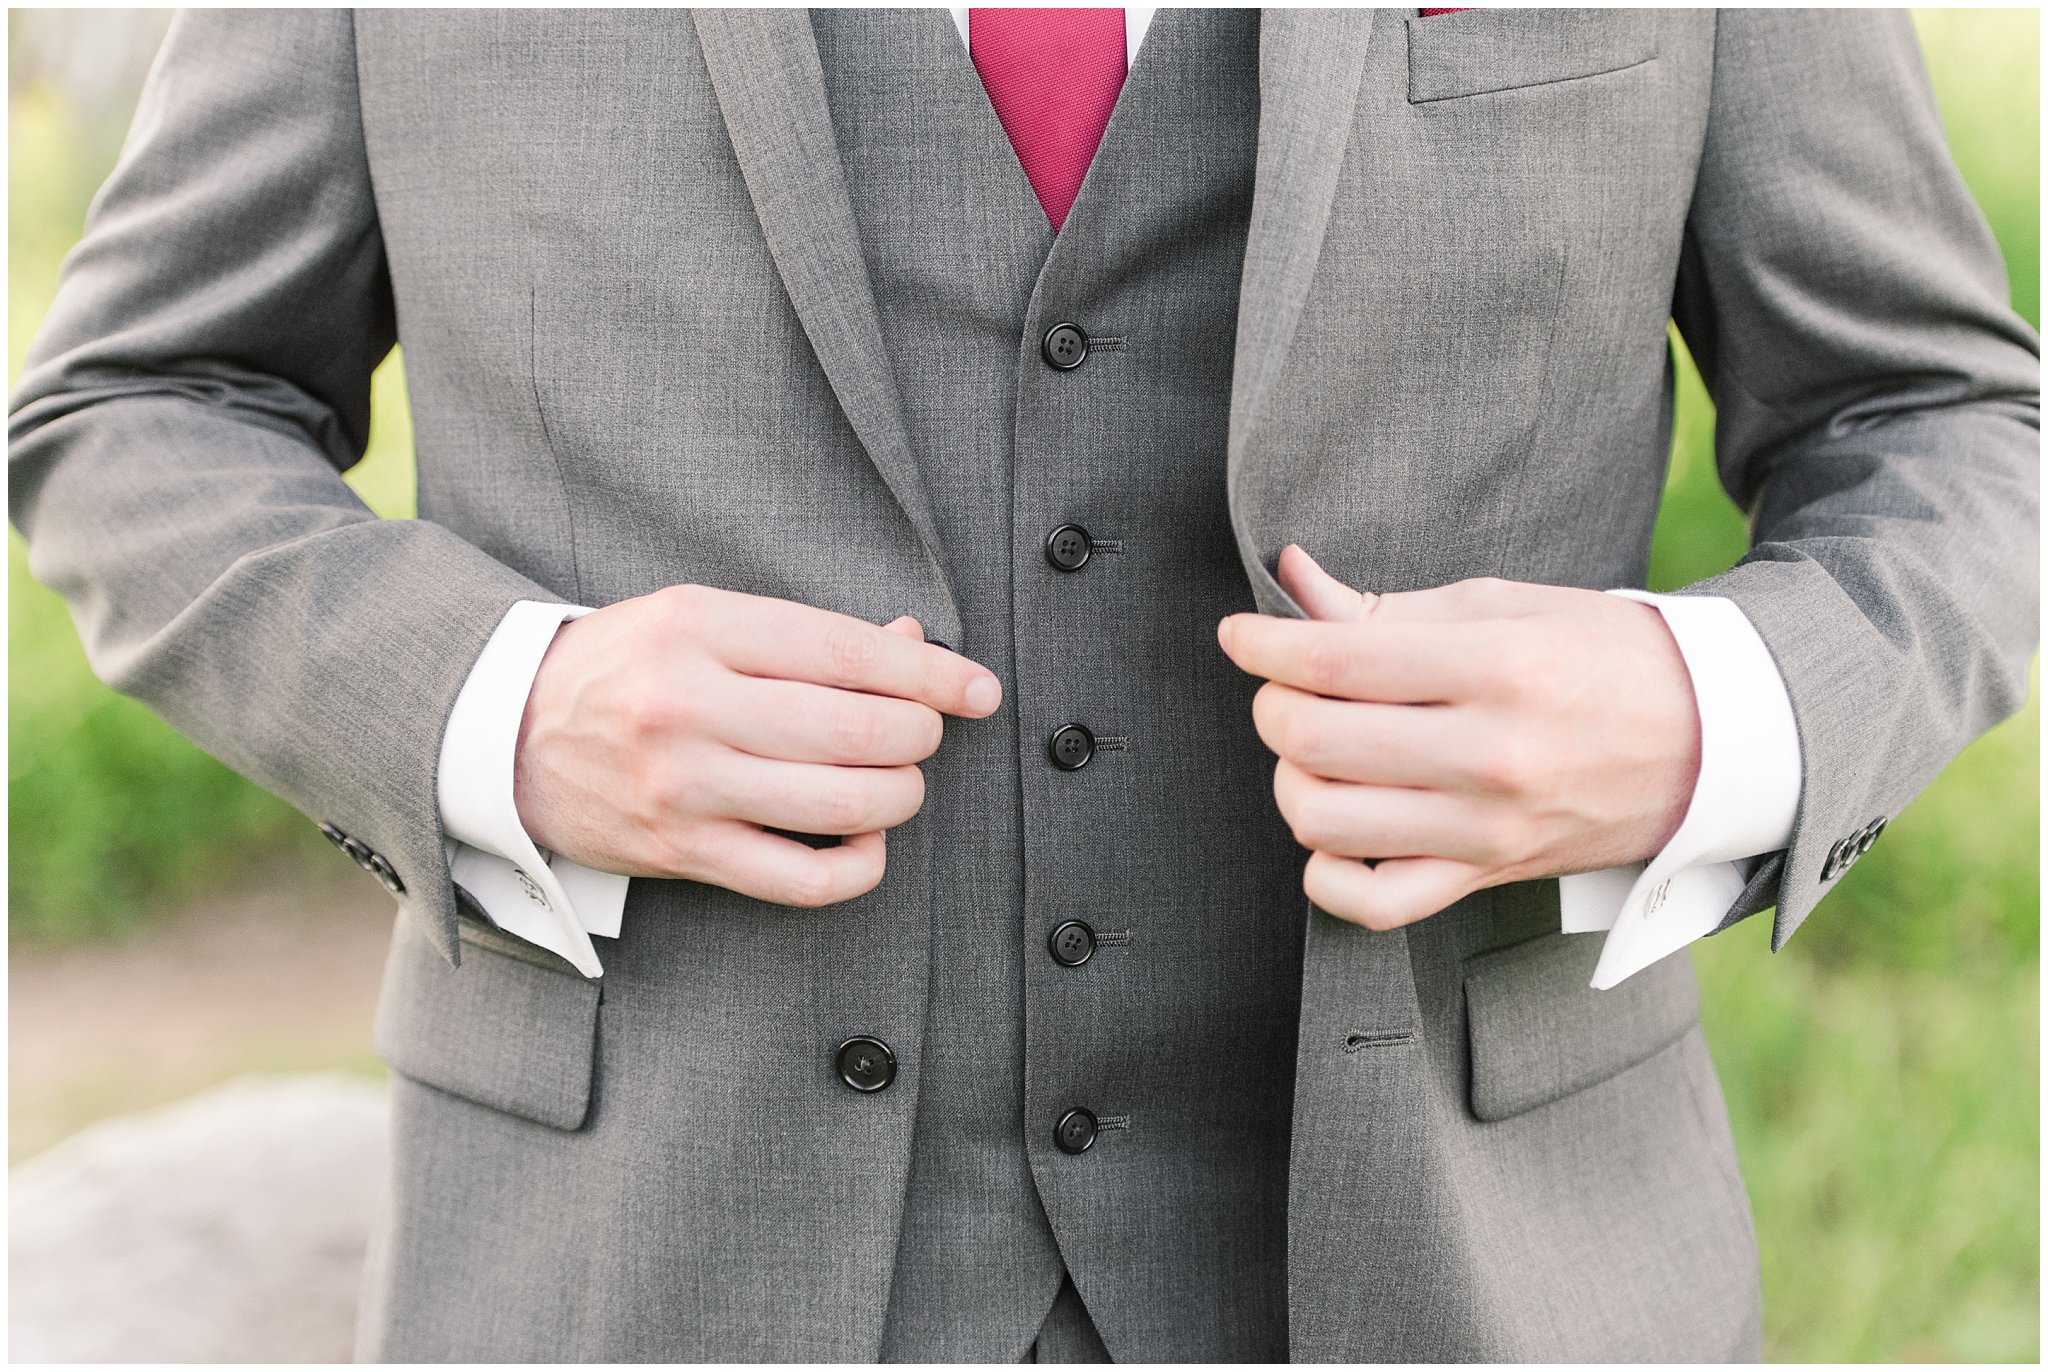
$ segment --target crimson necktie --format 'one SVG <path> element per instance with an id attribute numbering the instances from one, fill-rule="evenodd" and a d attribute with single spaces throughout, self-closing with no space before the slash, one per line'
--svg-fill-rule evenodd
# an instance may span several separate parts
<path id="1" fill-rule="evenodd" d="M 1055 232 L 1063 225 L 1099 143 L 1126 76 L 1125 22 L 1123 9 L 969 9 L 969 52 L 999 119 Z"/>

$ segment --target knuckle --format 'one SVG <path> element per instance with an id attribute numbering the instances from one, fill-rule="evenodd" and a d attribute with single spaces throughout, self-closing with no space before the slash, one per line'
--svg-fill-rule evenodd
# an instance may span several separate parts
<path id="1" fill-rule="evenodd" d="M 1302 884 L 1305 894 L 1320 909 L 1331 916 L 1353 923 L 1366 923 L 1365 914 L 1359 892 L 1347 889 L 1336 877 L 1336 870 L 1332 865 L 1332 860 L 1320 855 L 1311 859 L 1304 869 Z"/>
<path id="2" fill-rule="evenodd" d="M 628 802 L 636 813 L 648 820 L 658 820 L 671 814 L 679 808 L 680 790 L 675 777 L 667 769 L 643 760 L 628 776 L 626 790 Z"/>
<path id="3" fill-rule="evenodd" d="M 660 867 L 674 875 L 693 876 L 707 871 L 708 854 L 703 833 L 695 826 L 664 826 L 658 833 L 656 857 Z"/>
<path id="4" fill-rule="evenodd" d="M 917 712 L 916 756 L 918 760 L 927 759 L 937 752 L 944 740 L 944 718 L 937 711 L 922 705 L 912 705 Z"/>
<path id="5" fill-rule="evenodd" d="M 784 903 L 803 908 L 817 908 L 832 902 L 836 894 L 833 870 L 827 860 L 813 856 L 800 860 L 785 877 L 783 891 Z"/>
<path id="6" fill-rule="evenodd" d="M 1281 754 L 1305 770 L 1316 771 L 1328 762 L 1328 746 L 1327 729 L 1311 710 L 1299 710 L 1292 713 L 1280 726 Z"/>
<path id="7" fill-rule="evenodd" d="M 863 854 L 854 872 L 853 880 L 857 888 L 856 893 L 869 890 L 879 884 L 887 871 L 887 854 L 886 837 L 872 844 L 872 849 Z"/>
<path id="8" fill-rule="evenodd" d="M 1487 791 L 1519 795 L 1529 789 L 1536 772 L 1532 747 L 1519 736 L 1511 734 L 1493 740 L 1476 755 L 1473 765 L 1476 781 Z"/>
<path id="9" fill-rule="evenodd" d="M 663 618 L 672 626 L 691 626 L 702 618 L 707 589 L 693 583 L 682 583 L 663 588 L 653 594 L 653 599 Z"/>
<path id="10" fill-rule="evenodd" d="M 921 769 L 914 766 L 907 766 L 899 770 L 903 773 L 902 787 L 904 791 L 891 821 L 891 825 L 906 822 L 920 811 L 926 797 L 926 780 Z"/>
<path id="11" fill-rule="evenodd" d="M 835 624 L 825 631 L 823 646 L 829 669 L 842 684 L 853 684 L 863 680 L 877 658 L 879 645 L 873 636 L 852 625 Z"/>
<path id="12" fill-rule="evenodd" d="M 1397 913 L 1390 909 L 1382 902 L 1367 898 L 1360 901 L 1356 917 L 1358 922 L 1370 929 L 1379 932 L 1386 932 L 1398 927 L 1402 922 Z"/>
<path id="13" fill-rule="evenodd" d="M 1312 794 L 1294 796 L 1291 805 L 1283 805 L 1283 814 L 1287 819 L 1297 843 L 1306 848 L 1321 851 L 1333 847 L 1337 839 L 1336 828 L 1326 802 Z"/>
<path id="14" fill-rule="evenodd" d="M 644 740 L 695 735 L 703 731 L 707 722 L 707 707 L 701 695 L 692 691 L 664 690 L 652 686 L 638 692 L 634 710 L 634 728 L 637 736 Z"/>
<path id="15" fill-rule="evenodd" d="M 829 832 L 855 831 L 862 827 L 867 809 L 866 799 L 851 778 L 837 778 L 821 786 L 813 798 L 813 808 L 819 820 Z"/>
<path id="16" fill-rule="evenodd" d="M 1255 692 L 1252 702 L 1252 718 L 1255 731 L 1273 752 L 1283 753 L 1281 731 L 1288 713 L 1284 699 L 1274 683 L 1268 682 Z"/>
<path id="17" fill-rule="evenodd" d="M 962 664 L 950 660 L 941 652 L 934 650 L 917 652 L 915 673 L 916 679 L 915 695 L 922 700 L 943 701 L 950 706 L 958 704 L 964 697 L 967 682 Z"/>
<path id="18" fill-rule="evenodd" d="M 1311 688 L 1319 694 L 1330 695 L 1339 694 L 1348 675 L 1349 661 L 1348 645 L 1345 640 L 1331 633 L 1317 634 L 1304 648 L 1301 663 L 1302 675 Z"/>
<path id="19" fill-rule="evenodd" d="M 827 722 L 828 746 L 835 758 L 850 762 L 863 761 L 874 754 L 881 740 L 879 722 L 870 710 L 857 701 L 849 700 L 832 706 Z"/>
<path id="20" fill-rule="evenodd" d="M 844 878 L 841 899 L 850 899 L 867 893 L 879 886 L 885 874 L 886 859 L 878 852 L 872 860 L 865 860 L 861 866 L 850 871 Z"/>
<path id="21" fill-rule="evenodd" d="M 906 765 L 875 774 L 874 782 L 879 788 L 876 798 L 859 821 L 865 828 L 887 829 L 908 821 L 921 809 L 925 796 L 925 781 L 921 770 L 914 766 Z"/>

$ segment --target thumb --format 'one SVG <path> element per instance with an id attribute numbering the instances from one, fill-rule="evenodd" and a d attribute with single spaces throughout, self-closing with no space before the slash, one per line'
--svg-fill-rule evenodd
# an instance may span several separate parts
<path id="1" fill-rule="evenodd" d="M 1328 621 L 1362 620 L 1371 615 L 1377 596 L 1354 590 L 1330 575 L 1299 544 L 1289 544 L 1282 550 L 1278 564 L 1278 578 L 1282 586 L 1313 619 Z"/>

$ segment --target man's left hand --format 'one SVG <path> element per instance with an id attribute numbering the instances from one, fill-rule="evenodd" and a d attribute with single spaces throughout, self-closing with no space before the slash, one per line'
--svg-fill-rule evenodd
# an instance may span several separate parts
<path id="1" fill-rule="evenodd" d="M 1313 851 L 1303 874 L 1308 898 L 1332 915 L 1384 931 L 1420 920 L 1485 887 L 1648 860 L 1664 847 L 1684 819 L 1700 768 L 1700 727 L 1690 676 L 1661 614 L 1651 606 L 1594 591 L 1479 578 L 1421 591 L 1374 595 L 1347 588 L 1293 544 L 1279 558 L 1279 580 L 1312 620 L 1237 614 L 1220 621 L 1218 642 L 1239 668 L 1268 680 L 1254 698 L 1254 720 L 1261 739 L 1277 753 L 1274 795 L 1298 842 Z"/>

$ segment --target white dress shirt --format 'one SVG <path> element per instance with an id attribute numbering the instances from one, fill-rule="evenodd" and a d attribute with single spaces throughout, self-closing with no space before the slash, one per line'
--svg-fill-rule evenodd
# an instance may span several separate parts
<path id="1" fill-rule="evenodd" d="M 1592 985 L 1603 990 L 1715 929 L 1760 858 L 1789 844 L 1804 775 L 1792 707 L 1773 658 L 1742 610 L 1726 598 L 1666 596 L 1628 589 L 1611 592 L 1653 606 L 1665 617 L 1690 675 L 1701 725 L 1701 767 L 1690 804 L 1675 835 L 1651 861 L 1559 878 L 1563 932 L 1607 932 Z M 476 661 L 451 710 L 440 753 L 437 790 L 454 880 L 505 930 L 559 954 L 590 978 L 603 971 L 590 937 L 618 938 L 629 878 L 591 869 L 536 848 L 519 820 L 513 796 L 513 761 L 521 718 L 539 664 L 560 624 L 589 610 L 522 600 L 507 613 Z M 1127 60 L 1134 59 L 1154 9 L 1126 7 Z M 964 44 L 968 41 L 968 9 L 950 8 Z"/>

